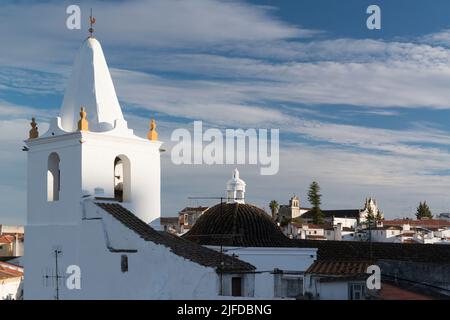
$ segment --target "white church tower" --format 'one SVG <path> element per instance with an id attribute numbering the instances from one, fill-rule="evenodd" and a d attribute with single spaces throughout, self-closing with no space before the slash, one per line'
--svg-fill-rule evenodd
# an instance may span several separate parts
<path id="1" fill-rule="evenodd" d="M 43 276 L 57 273 L 51 269 L 55 262 L 55 251 L 62 251 L 60 260 L 71 251 L 75 251 L 84 231 L 80 226 L 86 218 L 85 213 L 84 200 L 91 198 L 104 199 L 114 199 L 146 223 L 160 221 L 160 149 L 162 142 L 158 141 L 155 122 L 151 120 L 150 129 L 146 139 L 136 136 L 128 126 L 121 109 L 100 43 L 92 35 L 82 43 L 76 57 L 59 116 L 53 119 L 47 132 L 40 136 L 34 118 L 31 124 L 30 137 L 26 140 L 28 159 L 28 169 L 27 220 L 25 250 L 26 275 L 25 280 L 25 293 L 36 296 L 32 291 L 36 281 L 42 282 Z M 76 257 L 69 263 L 78 264 Z"/>
<path id="2" fill-rule="evenodd" d="M 246 184 L 239 176 L 239 172 L 237 168 L 233 171 L 233 173 L 232 178 L 228 181 L 226 185 L 227 191 L 227 203 L 239 203 L 244 204 L 245 202 L 245 192 Z"/>
<path id="3" fill-rule="evenodd" d="M 59 116 L 52 120 L 49 130 L 45 134 L 27 140 L 28 151 L 28 221 L 29 225 L 53 223 L 70 224 L 76 222 L 79 217 L 78 212 L 80 199 L 85 196 L 95 194 L 99 196 L 118 199 L 142 220 L 149 223 L 160 217 L 160 147 L 162 142 L 158 141 L 154 119 L 147 139 L 137 137 L 127 125 L 122 113 L 100 43 L 94 37 L 89 37 L 83 43 L 76 57 Z"/>

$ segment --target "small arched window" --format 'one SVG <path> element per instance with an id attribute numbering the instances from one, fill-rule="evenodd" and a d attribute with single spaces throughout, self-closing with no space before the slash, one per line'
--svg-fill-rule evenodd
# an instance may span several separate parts
<path id="1" fill-rule="evenodd" d="M 119 155 L 121 156 L 116 157 L 114 161 L 114 196 L 116 200 L 121 201 L 129 201 L 131 192 L 131 180 L 130 182 L 131 176 L 130 163 L 128 158 L 123 155 Z"/>
<path id="2" fill-rule="evenodd" d="M 60 159 L 57 153 L 54 152 L 49 155 L 48 160 L 47 183 L 47 201 L 51 202 L 59 200 L 60 186 Z"/>

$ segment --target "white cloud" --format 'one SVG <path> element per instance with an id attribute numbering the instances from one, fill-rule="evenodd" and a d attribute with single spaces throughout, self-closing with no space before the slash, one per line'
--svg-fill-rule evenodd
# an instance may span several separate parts
<path id="1" fill-rule="evenodd" d="M 110 46 L 133 48 L 200 48 L 204 46 L 212 46 L 219 43 L 247 41 L 266 41 L 289 38 L 308 37 L 317 32 L 286 24 L 276 18 L 268 7 L 250 5 L 240 1 L 196 0 L 189 1 L 173 0 L 134 0 L 123 2 L 89 1 L 79 1 L 82 11 L 82 30 L 68 30 L 65 23 L 68 16 L 66 12 L 67 3 L 56 1 L 28 4 L 24 10 L 24 3 L 12 3 L 4 4 L 0 13 L 0 39 L 9 39 L 2 47 L 2 54 L 0 58 L 0 64 L 46 68 L 49 64 L 53 64 L 52 68 L 58 68 L 61 63 L 67 63 L 71 60 L 80 41 L 87 36 L 87 19 L 89 8 L 93 8 L 96 17 L 95 34 Z M 14 37 L 11 37 L 11 26 L 14 26 Z"/>
<path id="2" fill-rule="evenodd" d="M 424 43 L 427 43 L 433 45 L 442 46 L 446 47 L 450 46 L 450 29 L 445 29 L 434 33 L 428 34 L 418 39 Z"/>
<path id="3" fill-rule="evenodd" d="M 304 200 L 308 183 L 317 179 L 323 187 L 325 208 L 359 207 L 367 195 L 375 196 L 385 212 L 392 216 L 413 212 L 417 201 L 427 199 L 435 210 L 448 210 L 450 203 L 446 194 L 450 187 L 447 175 L 439 175 L 450 161 L 449 150 L 449 134 L 431 127 L 411 126 L 404 130 L 382 129 L 332 123 L 332 115 L 325 114 L 330 123 L 304 120 L 315 110 L 299 109 L 297 105 L 344 104 L 354 106 L 353 110 L 395 116 L 397 111 L 387 110 L 392 107 L 449 109 L 450 51 L 431 41 L 402 42 L 396 41 L 315 38 L 300 42 L 285 39 L 315 36 L 317 32 L 286 24 L 276 19 L 273 10 L 234 1 L 197 0 L 193 1 L 168 1 L 156 0 L 119 3 L 91 2 L 98 22 L 94 28 L 109 60 L 114 81 L 131 127 L 143 135 L 148 128 L 148 120 L 155 112 L 168 116 L 169 120 L 158 120 L 160 135 L 167 140 L 173 128 L 180 126 L 180 120 L 203 119 L 214 125 L 233 127 L 277 127 L 293 136 L 291 140 L 306 137 L 312 144 L 283 142 L 280 173 L 272 177 L 261 177 L 255 167 L 244 167 L 243 177 L 248 181 L 248 200 L 264 207 L 272 197 L 283 203 L 293 193 L 299 193 Z M 21 6 L 11 5 L 0 13 L 0 38 L 8 39 L 0 57 L 0 65 L 29 67 L 54 73 L 55 77 L 12 67 L 0 74 L 0 89 L 36 95 L 62 92 L 63 82 L 81 39 L 86 36 L 86 31 L 69 31 L 65 29 L 65 5 L 54 2 L 29 6 L 25 11 Z M 22 140 L 27 135 L 30 115 L 36 115 L 45 121 L 47 115 L 34 108 L 0 103 L 0 139 L 3 148 L 0 155 L 5 164 L 0 172 L 3 179 L 0 185 L 2 203 L 12 207 L 14 214 L 24 209 L 11 203 L 11 199 L 24 199 L 24 185 L 25 153 L 20 151 Z M 234 167 L 176 166 L 171 164 L 167 152 L 163 157 L 163 215 L 174 215 L 191 195 L 223 195 L 224 183 Z M 152 74 L 163 71 L 184 75 L 177 79 Z M 15 25 L 15 37 L 10 37 L 10 25 Z M 446 34 L 433 39 L 444 42 Z M 319 142 L 326 142 L 326 146 L 310 145 Z M 144 119 L 136 115 L 149 113 Z M 187 187 L 186 180 L 195 182 Z M 82 1 L 85 11 L 88 2 Z M 145 70 L 149 73 L 125 69 Z M 44 123 L 39 128 L 44 132 Z"/>
<path id="4" fill-rule="evenodd" d="M 169 80 L 159 77 L 147 75 L 143 73 L 112 69 L 112 75 L 116 85 L 116 90 L 120 100 L 150 111 L 164 113 L 172 116 L 183 117 L 190 119 L 200 119 L 223 125 L 249 126 L 267 123 L 278 123 L 288 121 L 289 117 L 276 109 L 253 104 L 249 95 L 245 92 L 240 92 L 239 85 L 220 82 L 197 80 Z"/>

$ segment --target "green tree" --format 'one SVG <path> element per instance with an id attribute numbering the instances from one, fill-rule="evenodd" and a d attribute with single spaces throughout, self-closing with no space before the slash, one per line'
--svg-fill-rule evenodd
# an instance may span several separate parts
<path id="1" fill-rule="evenodd" d="M 418 219 L 427 218 L 432 219 L 433 217 L 433 216 L 428 205 L 427 205 L 426 201 L 422 202 L 424 203 L 420 202 L 418 208 L 417 206 L 416 218 Z"/>
<path id="2" fill-rule="evenodd" d="M 379 210 L 377 210 L 377 213 L 375 217 L 375 220 L 378 222 L 383 220 L 383 215 L 381 211 Z"/>
<path id="3" fill-rule="evenodd" d="M 321 208 L 320 210 L 321 200 L 320 187 L 318 183 L 314 180 L 309 187 L 308 195 L 308 199 L 312 207 L 311 212 L 312 210 L 313 216 L 313 223 L 315 224 L 319 224 L 323 223 L 323 218 Z"/>
<path id="4" fill-rule="evenodd" d="M 368 210 L 367 215 L 367 223 L 370 225 L 372 225 L 375 220 L 375 218 L 376 218 L 374 213 L 372 207 L 369 205 L 367 209 Z"/>
<path id="5" fill-rule="evenodd" d="M 276 214 L 279 208 L 279 205 L 277 201 L 276 200 L 272 200 L 269 205 L 270 208 L 272 213 L 272 217 L 275 221 L 276 217 Z"/>

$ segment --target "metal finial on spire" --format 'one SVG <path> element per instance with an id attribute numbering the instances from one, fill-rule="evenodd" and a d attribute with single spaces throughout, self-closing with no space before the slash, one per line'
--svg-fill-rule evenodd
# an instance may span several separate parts
<path id="1" fill-rule="evenodd" d="M 90 27 L 88 31 L 89 31 L 90 35 L 90 37 L 93 37 L 93 31 L 94 33 L 93 24 L 95 24 L 96 20 L 92 15 L 92 7 L 91 9 L 90 15 L 89 19 Z"/>

